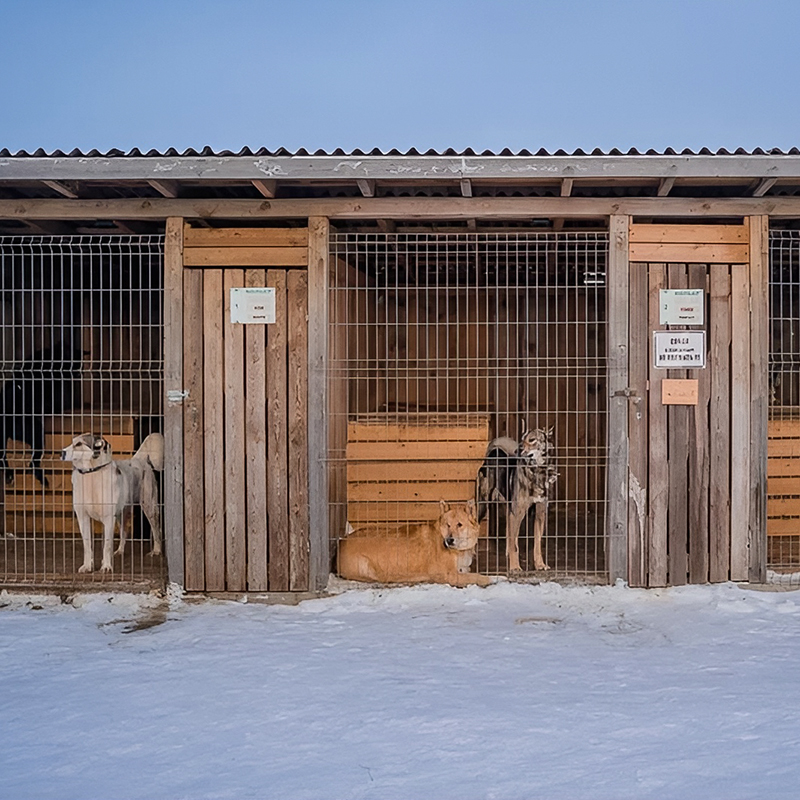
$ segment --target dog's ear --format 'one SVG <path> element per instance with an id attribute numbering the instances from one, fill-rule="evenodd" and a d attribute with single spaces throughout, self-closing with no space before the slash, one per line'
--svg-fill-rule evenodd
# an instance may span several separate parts
<path id="1" fill-rule="evenodd" d="M 440 499 L 440 513 L 442 514 L 446 513 L 450 510 L 450 506 L 448 502 L 442 499 Z"/>
<path id="2" fill-rule="evenodd" d="M 93 438 L 92 453 L 92 458 L 99 458 L 101 454 L 108 449 L 108 442 L 101 436 L 97 436 Z"/>

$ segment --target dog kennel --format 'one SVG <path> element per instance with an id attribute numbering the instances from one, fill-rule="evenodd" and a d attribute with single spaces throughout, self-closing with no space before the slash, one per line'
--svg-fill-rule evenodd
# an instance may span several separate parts
<path id="1" fill-rule="evenodd" d="M 767 533 L 768 537 L 767 567 L 780 572 L 794 572 L 800 569 L 800 230 L 774 229 L 770 233 L 770 307 L 768 497 Z"/>
<path id="2" fill-rule="evenodd" d="M 2 305 L 5 444 L 14 483 L 2 484 L 2 585 L 149 585 L 166 577 L 190 591 L 300 593 L 321 591 L 336 566 L 336 544 L 351 531 L 433 519 L 440 501 L 463 504 L 475 497 L 488 444 L 499 436 L 518 442 L 524 430 L 553 430 L 543 551 L 549 572 L 530 569 L 536 529 L 532 507 L 520 529 L 521 573 L 533 581 L 548 575 L 653 586 L 712 581 L 764 581 L 771 570 L 797 573 L 800 559 L 800 299 L 800 151 L 550 153 L 249 151 L 0 153 L 0 254 Z M 150 558 L 146 521 L 134 519 L 133 548 L 106 574 L 77 572 L 81 550 L 61 448 L 79 433 L 103 434 L 119 457 L 130 456 L 150 432 L 164 431 L 164 557 Z M 499 490 L 491 495 L 472 568 L 490 576 L 508 573 L 505 501 Z M 274 316 L 241 323 L 230 318 L 232 292 L 252 291 L 274 297 Z M 672 316 L 675 299 L 688 291 L 698 300 L 695 317 Z"/>
<path id="3" fill-rule="evenodd" d="M 150 555 L 150 526 L 138 511 L 133 515 L 126 554 L 115 556 L 112 572 L 78 572 L 84 558 L 82 541 L 73 507 L 71 464 L 61 460 L 61 452 L 75 437 L 88 432 L 106 439 L 116 459 L 129 459 L 149 433 L 163 431 L 163 381 L 162 328 L 164 236 L 100 236 L 0 237 L 0 273 L 2 345 L 2 420 L 8 468 L 4 476 L 0 517 L 0 582 L 10 585 L 111 586 L 155 585 L 164 582 L 164 558 Z M 94 522 L 95 569 L 99 570 L 103 528 Z"/>
<path id="4" fill-rule="evenodd" d="M 506 436 L 518 442 L 524 429 L 553 428 L 555 483 L 551 493 L 543 552 L 553 575 L 605 576 L 604 534 L 606 443 L 606 271 L 608 232 L 523 232 L 501 229 L 493 233 L 331 233 L 329 311 L 329 462 L 331 494 L 331 527 L 334 562 L 337 542 L 350 531 L 432 520 L 439 514 L 439 501 L 465 502 L 475 497 L 477 476 L 490 440 Z M 482 573 L 506 575 L 504 500 L 493 496 L 476 553 L 475 569 Z M 519 532 L 522 571 L 533 571 L 533 510 Z"/>

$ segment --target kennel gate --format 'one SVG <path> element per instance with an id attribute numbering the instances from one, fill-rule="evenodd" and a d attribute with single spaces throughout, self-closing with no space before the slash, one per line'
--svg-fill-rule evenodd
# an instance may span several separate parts
<path id="1" fill-rule="evenodd" d="M 60 451 L 77 435 L 89 432 L 105 436 L 116 458 L 130 457 L 148 433 L 162 431 L 163 360 L 162 356 L 163 236 L 88 236 L 0 237 L 0 275 L 2 342 L 0 369 L 4 423 L 28 443 L 11 438 L 4 444 L 14 476 L 13 484 L 0 483 L 2 502 L 0 542 L 0 583 L 12 586 L 160 586 L 165 575 L 163 557 L 149 557 L 149 524 L 137 513 L 125 557 L 115 556 L 113 573 L 78 574 L 84 553 L 71 499 L 71 464 L 60 461 Z M 44 434 L 43 467 L 47 488 L 27 469 L 32 456 L 30 432 L 40 427 Z M 96 567 L 100 564 L 101 531 L 96 525 L 94 539 Z"/>
<path id="2" fill-rule="evenodd" d="M 767 218 L 752 217 L 739 224 L 682 225 L 632 224 L 624 234 L 629 247 L 629 321 L 628 423 L 628 574 L 631 585 L 658 586 L 709 582 L 763 580 L 766 537 L 767 341 Z M 666 333 L 679 349 L 689 333 L 703 333 L 706 363 L 703 368 L 664 368 L 656 365 L 656 336 Z M 687 324 L 662 315 L 663 292 L 699 289 L 704 316 Z"/>
<path id="3" fill-rule="evenodd" d="M 605 513 L 606 421 L 605 283 L 608 240 L 607 232 L 385 233 L 332 232 L 330 255 L 328 407 L 330 523 L 334 569 L 336 543 L 349 529 L 436 518 L 440 501 L 466 501 L 475 495 L 475 479 L 489 440 L 500 435 L 519 439 L 523 427 L 554 427 L 558 479 L 551 499 L 544 551 L 553 573 L 606 580 L 604 525 Z M 476 568 L 482 573 L 505 574 L 503 519 L 494 502 L 477 549 Z M 533 512 L 520 540 L 523 569 L 532 569 Z"/>

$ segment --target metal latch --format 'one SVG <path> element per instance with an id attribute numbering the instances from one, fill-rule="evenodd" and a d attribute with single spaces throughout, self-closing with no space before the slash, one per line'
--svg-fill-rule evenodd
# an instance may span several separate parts
<path id="1" fill-rule="evenodd" d="M 167 399 L 169 403 L 175 404 L 179 404 L 183 402 L 189 395 L 189 391 L 181 389 L 172 389 L 167 391 Z"/>
<path id="2" fill-rule="evenodd" d="M 623 390 L 619 390 L 612 393 L 611 397 L 637 397 L 638 395 L 637 391 L 628 387 Z"/>

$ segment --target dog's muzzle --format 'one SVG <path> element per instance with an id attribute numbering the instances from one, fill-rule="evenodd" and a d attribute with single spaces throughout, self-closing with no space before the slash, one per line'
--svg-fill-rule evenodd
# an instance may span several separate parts
<path id="1" fill-rule="evenodd" d="M 446 549 L 451 549 L 455 548 L 456 543 L 454 538 L 451 536 L 443 539 L 443 542 Z"/>

